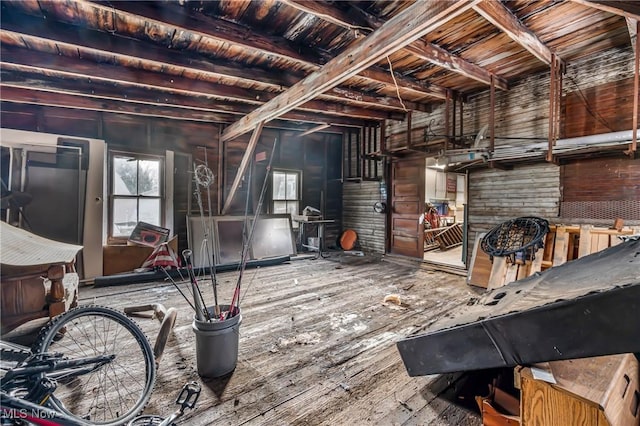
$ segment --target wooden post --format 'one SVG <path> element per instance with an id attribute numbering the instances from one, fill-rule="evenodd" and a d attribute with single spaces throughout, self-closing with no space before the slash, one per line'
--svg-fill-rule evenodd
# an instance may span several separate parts
<path id="1" fill-rule="evenodd" d="M 462 139 L 463 135 L 463 98 L 461 94 L 459 97 L 459 112 L 460 116 L 459 125 L 459 134 Z"/>
<path id="2" fill-rule="evenodd" d="M 65 265 L 51 265 L 47 271 L 47 277 L 51 283 L 50 290 L 47 299 L 49 306 L 49 314 L 51 318 L 62 313 L 65 311 L 65 306 L 64 302 L 65 298 L 65 294 L 64 285 L 62 281 L 65 273 Z"/>
<path id="3" fill-rule="evenodd" d="M 359 152 L 360 160 L 359 162 L 360 166 L 359 165 L 360 170 L 359 177 L 364 179 L 366 175 L 366 169 L 367 163 L 366 154 L 369 152 L 366 150 L 367 130 L 365 127 L 361 127 L 360 130 Z"/>
<path id="4" fill-rule="evenodd" d="M 452 113 L 452 127 L 451 125 L 452 131 L 452 141 L 455 149 L 456 145 L 454 141 L 455 141 L 456 133 L 456 106 L 457 96 L 453 96 Z"/>
<path id="5" fill-rule="evenodd" d="M 220 126 L 218 134 L 218 148 L 217 167 L 218 179 L 216 179 L 217 191 L 217 209 L 216 207 L 217 214 L 222 214 L 223 198 L 225 184 L 225 180 L 224 173 L 225 169 L 224 165 L 225 153 L 225 142 L 221 139 L 222 129 Z"/>
<path id="6" fill-rule="evenodd" d="M 640 33 L 640 21 L 636 21 L 636 32 L 635 55 L 634 83 L 633 106 L 633 132 L 632 141 L 629 147 L 629 155 L 634 156 L 637 149 L 638 117 L 639 108 L 638 104 L 639 100 L 640 82 L 640 44 L 637 40 L 637 34 Z"/>
<path id="7" fill-rule="evenodd" d="M 553 161 L 553 148 L 555 145 L 555 132 L 554 134 L 555 126 L 554 127 L 555 119 L 555 87 L 556 67 L 556 63 L 555 56 L 556 55 L 552 54 L 552 58 L 550 72 L 550 96 L 549 111 L 548 134 L 548 151 L 546 159 L 549 163 Z"/>
<path id="8" fill-rule="evenodd" d="M 495 83 L 493 74 L 491 74 L 490 81 L 490 106 L 489 117 L 490 139 L 489 152 L 493 155 L 495 148 Z"/>
<path id="9" fill-rule="evenodd" d="M 413 143 L 412 138 L 412 112 L 411 110 L 407 112 L 406 119 L 407 125 L 406 129 L 407 135 L 406 141 L 407 139 L 407 146 L 408 148 L 412 148 Z"/>
<path id="10" fill-rule="evenodd" d="M 450 133 L 450 122 L 449 118 L 450 114 L 450 109 L 451 91 L 447 90 L 446 98 L 445 103 L 445 138 L 444 147 L 445 155 L 448 148 Z"/>

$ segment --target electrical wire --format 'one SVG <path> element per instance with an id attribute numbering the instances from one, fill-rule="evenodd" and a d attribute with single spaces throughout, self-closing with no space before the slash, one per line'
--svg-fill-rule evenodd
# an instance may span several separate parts
<path id="1" fill-rule="evenodd" d="M 392 64 L 388 55 L 386 58 L 388 62 L 391 76 L 395 85 L 397 96 L 402 107 L 405 112 L 409 112 L 405 105 L 401 97 L 398 84 L 395 77 Z"/>
<path id="2" fill-rule="evenodd" d="M 584 105 L 591 116 L 602 123 L 605 127 L 611 131 L 615 131 L 604 118 L 598 112 L 593 110 L 586 97 L 582 91 L 580 87 L 574 78 L 570 76 L 567 76 L 568 78 L 573 84 L 577 90 Z"/>

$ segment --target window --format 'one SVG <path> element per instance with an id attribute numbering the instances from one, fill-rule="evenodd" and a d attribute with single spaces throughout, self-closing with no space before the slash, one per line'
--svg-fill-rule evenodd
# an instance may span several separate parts
<path id="1" fill-rule="evenodd" d="M 162 227 L 163 195 L 163 161 L 162 157 L 114 152 L 110 153 L 110 199 L 109 214 L 110 222 L 109 226 L 110 232 L 109 236 L 116 239 L 129 237 L 136 224 L 141 221 Z"/>
<path id="2" fill-rule="evenodd" d="M 299 214 L 300 192 L 300 180 L 301 173 L 297 171 L 274 170 L 272 179 L 273 197 L 273 205 L 272 214 L 290 214 L 295 215 Z"/>

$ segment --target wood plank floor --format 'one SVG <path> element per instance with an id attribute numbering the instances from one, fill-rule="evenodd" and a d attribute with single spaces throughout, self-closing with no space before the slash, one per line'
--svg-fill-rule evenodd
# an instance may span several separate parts
<path id="1" fill-rule="evenodd" d="M 195 336 L 191 328 L 193 312 L 171 284 L 162 282 L 98 288 L 84 287 L 80 289 L 80 304 L 94 303 L 117 308 L 155 303 L 178 309 L 177 322 L 161 360 L 156 386 L 146 413 L 167 415 L 177 407 L 172 403 L 183 384 L 191 380 L 198 380 L 204 387 L 197 408 L 183 417 L 182 424 L 197 425 L 481 425 L 479 415 L 437 396 L 452 378 L 442 376 L 408 377 L 395 345 L 397 340 L 452 311 L 464 309 L 469 299 L 477 296 L 477 290 L 464 284 L 466 278 L 382 259 L 347 257 L 332 257 L 328 259 L 298 260 L 280 265 L 247 270 L 244 275 L 238 363 L 233 375 L 219 379 L 201 379 L 196 372 Z M 237 272 L 218 273 L 219 303 L 229 303 L 237 278 Z M 160 323 L 156 319 L 138 318 L 137 323 L 145 330 L 153 345 Z M 202 280 L 203 293 L 209 304 L 214 302 L 210 283 Z M 383 303 L 384 297 L 391 294 L 399 295 L 402 304 Z"/>

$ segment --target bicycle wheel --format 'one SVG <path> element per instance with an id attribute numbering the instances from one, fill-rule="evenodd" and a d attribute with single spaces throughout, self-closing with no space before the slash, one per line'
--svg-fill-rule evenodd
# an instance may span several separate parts
<path id="1" fill-rule="evenodd" d="M 76 308 L 58 316 L 42 329 L 33 348 L 34 353 L 50 352 L 61 353 L 68 359 L 101 355 L 115 355 L 115 359 L 97 370 L 74 377 L 73 372 L 67 377 L 57 377 L 57 387 L 47 404 L 53 408 L 92 424 L 109 426 L 125 424 L 141 412 L 149 400 L 155 380 L 156 370 L 153 352 L 148 340 L 136 323 L 122 313 L 109 308 L 91 305 Z"/>

